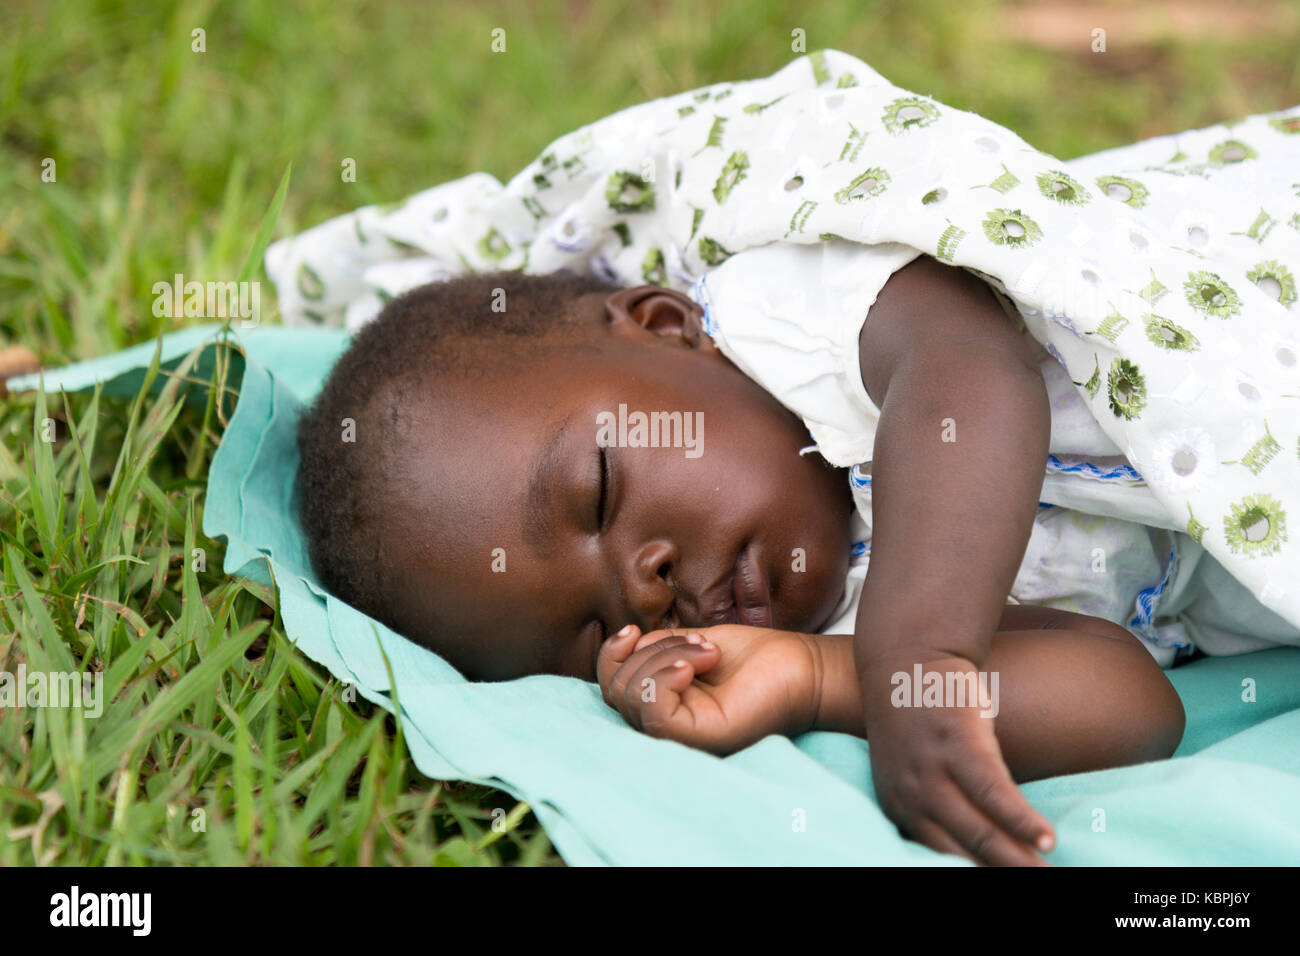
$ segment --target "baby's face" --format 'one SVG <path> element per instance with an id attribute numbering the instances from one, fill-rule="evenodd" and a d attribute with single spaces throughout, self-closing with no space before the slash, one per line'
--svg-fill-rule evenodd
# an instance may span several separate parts
<path id="1" fill-rule="evenodd" d="M 632 622 L 647 632 L 661 626 L 703 627 L 732 622 L 814 633 L 827 622 L 841 594 L 849 560 L 852 497 L 843 471 L 830 468 L 817 454 L 798 455 L 812 441 L 801 421 L 724 358 L 702 329 L 700 307 L 681 294 L 651 286 L 579 297 L 572 305 L 588 323 L 570 345 L 534 349 L 524 342 L 524 359 L 438 385 L 442 391 L 413 411 L 410 482 L 390 520 L 398 587 L 410 602 L 401 615 L 409 621 L 441 621 L 450 659 L 474 678 L 495 680 L 545 672 L 595 679 L 595 661 L 603 638 Z M 679 413 L 677 432 L 647 427 L 655 413 Z M 641 436 L 635 429 L 641 414 L 648 420 Z"/>

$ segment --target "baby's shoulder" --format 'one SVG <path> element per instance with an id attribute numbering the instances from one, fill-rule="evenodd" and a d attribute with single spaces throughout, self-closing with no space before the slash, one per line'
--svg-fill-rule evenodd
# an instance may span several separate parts
<path id="1" fill-rule="evenodd" d="M 886 375 L 901 358 L 915 348 L 940 348 L 959 344 L 1004 345 L 1032 369 L 1037 369 L 1039 357 L 1014 308 L 987 282 L 963 268 L 947 265 L 923 254 L 890 276 L 868 312 L 859 335 L 859 351 L 864 381 L 870 391 L 869 375 Z"/>

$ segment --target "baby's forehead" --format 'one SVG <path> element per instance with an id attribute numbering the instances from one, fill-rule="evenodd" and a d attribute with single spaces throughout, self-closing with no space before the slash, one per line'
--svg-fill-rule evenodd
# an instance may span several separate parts
<path id="1" fill-rule="evenodd" d="M 440 548 L 461 553 L 480 544 L 469 530 L 510 538 L 516 547 L 527 501 L 557 497 L 578 481 L 583 456 L 597 454 L 600 411 L 635 399 L 626 369 L 607 366 L 596 350 L 550 348 L 538 351 L 535 361 L 509 362 L 498 368 L 428 382 L 412 393 L 401 413 L 410 421 L 396 455 L 384 455 L 392 467 L 386 496 L 387 524 L 397 533 L 416 525 L 439 537 Z M 540 490 L 535 478 L 539 472 L 551 476 Z"/>
<path id="2" fill-rule="evenodd" d="M 442 415 L 473 420 L 484 410 L 528 419 L 545 410 L 535 399 L 544 396 L 549 406 L 567 395 L 579 399 L 588 385 L 599 385 L 616 377 L 629 360 L 626 347 L 609 339 L 598 329 L 567 329 L 534 338 L 502 336 L 465 344 L 452 367 L 441 374 L 431 374 L 421 384 L 419 404 Z"/>

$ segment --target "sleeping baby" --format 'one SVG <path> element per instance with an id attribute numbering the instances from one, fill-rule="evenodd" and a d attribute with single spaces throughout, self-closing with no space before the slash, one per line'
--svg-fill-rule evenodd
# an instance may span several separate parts
<path id="1" fill-rule="evenodd" d="M 1194 652 L 1233 653 L 1300 640 L 1300 630 L 1272 609 L 1279 588 L 1247 589 L 1213 557 L 1198 514 L 1173 522 L 1149 489 L 1195 488 L 1198 442 L 1175 430 L 1174 473 L 1138 473 L 1132 444 L 1099 427 L 1094 400 L 1127 425 L 1162 407 L 1156 378 L 1099 351 L 1133 333 L 1163 349 L 1190 348 L 1193 337 L 1152 269 L 1146 325 L 1126 332 L 1103 294 L 1081 290 L 1068 315 L 1050 310 L 1022 272 L 1017 286 L 961 258 L 979 240 L 1002 254 L 1028 241 L 1049 244 L 1011 168 L 989 186 L 984 237 L 944 227 L 937 241 L 893 242 L 877 223 L 902 221 L 871 204 L 907 174 L 869 165 L 830 201 L 867 214 L 858 241 L 821 231 L 785 242 L 742 241 L 739 225 L 720 239 L 707 198 L 691 213 L 691 175 L 608 175 L 591 148 L 577 164 L 544 157 L 526 176 L 531 196 L 587 175 L 585 191 L 631 222 L 653 222 L 660 189 L 678 188 L 672 227 L 692 241 L 643 250 L 621 219 L 599 243 L 593 213 L 558 216 L 524 200 L 533 231 L 494 228 L 457 257 L 476 268 L 377 285 L 383 309 L 363 324 L 299 427 L 301 518 L 315 572 L 332 593 L 450 661 L 470 679 L 501 680 L 548 672 L 593 681 L 634 728 L 724 755 L 771 735 L 833 730 L 867 738 L 881 808 L 905 834 L 935 849 L 991 864 L 1042 864 L 1055 834 L 1014 783 L 1169 757 L 1182 739 L 1184 709 L 1162 669 Z M 747 176 L 788 194 L 818 187 L 807 141 L 779 148 L 767 176 L 716 120 L 702 149 L 719 148 L 707 193 L 723 207 Z M 1193 278 L 1177 295 L 1211 319 L 1242 298 L 1263 317 L 1295 300 L 1293 275 L 1280 260 L 1240 295 L 1221 278 Z M 1054 206 L 1113 201 L 1127 234 L 1148 240 L 1152 220 L 1130 219 L 1137 181 L 1081 183 L 1075 166 L 1031 186 Z M 1281 513 L 1253 494 L 1231 528 L 1249 553 L 1267 557 L 1280 549 Z M 885 112 L 885 137 L 931 123 L 939 111 L 923 98 Z M 814 60 L 811 86 L 841 91 L 875 74 L 837 53 L 830 61 L 855 66 L 848 82 Z M 297 287 L 305 300 L 327 302 L 329 277 L 299 261 Z M 361 257 L 380 247 L 373 217 L 348 222 Z M 790 233 L 798 233 L 820 203 L 791 196 Z M 1043 333 L 1045 316 L 1088 345 L 1085 353 Z M 1296 412 L 1288 405 L 1268 418 L 1294 444 Z M 840 159 L 861 167 L 862 133 L 847 139 Z M 930 182 L 918 201 L 927 207 L 956 197 Z M 778 101 L 758 98 L 735 114 L 758 118 Z M 1259 477 L 1272 456 L 1259 452 L 1241 467 Z M 763 205 L 739 215 L 759 237 Z M 419 236 L 389 232 L 390 245 L 411 250 Z M 1279 364 L 1296 351 L 1269 339 Z M 1083 258 L 1094 278 L 1110 264 Z M 1265 249 L 1294 247 L 1279 232 Z M 645 283 L 625 281 L 633 260 Z M 689 108 L 672 102 L 664 122 Z"/>
<path id="2" fill-rule="evenodd" d="M 1032 354 L 980 280 L 924 256 L 892 276 L 862 327 L 862 387 L 883 412 L 876 440 L 872 565 L 849 632 L 820 634 L 844 615 L 856 517 L 848 475 L 811 452 L 804 423 L 726 358 L 704 331 L 702 307 L 680 293 L 653 285 L 620 290 L 586 277 L 485 274 L 429 285 L 400 296 L 358 334 L 300 427 L 303 523 L 321 581 L 331 592 L 440 654 L 472 678 L 492 681 L 549 672 L 594 680 L 634 727 L 720 753 L 736 751 L 769 734 L 825 729 L 871 736 L 874 767 L 889 756 L 900 768 L 895 799 L 913 811 L 909 831 L 937 848 L 996 862 L 1023 862 L 1048 827 L 1011 782 L 1169 756 L 1179 742 L 1184 721 L 1180 701 L 1152 655 L 1125 628 L 1101 618 L 1030 605 L 1005 605 L 1035 516 L 1049 431 L 1048 396 Z M 899 672 L 911 679 L 918 665 L 923 674 L 997 674 L 996 716 L 982 718 L 974 693 L 968 707 L 897 707 Z M 700 415 L 699 457 L 663 441 L 608 443 L 607 414 L 619 409 Z M 960 440 L 943 442 L 940 420 L 956 418 Z M 355 421 L 355 442 L 340 443 L 342 420 Z M 872 652 L 855 662 L 854 628 Z M 983 775 L 970 753 L 982 755 L 999 775 Z"/>

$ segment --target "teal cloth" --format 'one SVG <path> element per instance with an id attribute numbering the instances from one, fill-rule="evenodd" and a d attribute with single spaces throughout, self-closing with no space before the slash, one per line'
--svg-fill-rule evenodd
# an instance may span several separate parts
<path id="1" fill-rule="evenodd" d="M 633 731 L 602 700 L 598 686 L 571 678 L 536 676 L 505 683 L 469 683 L 442 660 L 325 593 L 314 581 L 296 520 L 294 422 L 348 342 L 343 330 L 263 327 L 236 333 L 243 356 L 240 398 L 212 464 L 203 522 L 205 534 L 226 539 L 225 571 L 278 586 L 284 628 L 303 652 L 380 706 L 400 712 L 414 761 L 429 776 L 495 785 L 530 804 L 559 852 L 569 864 L 965 864 L 900 838 L 874 802 L 866 742 L 848 735 L 814 731 L 793 740 L 774 736 L 725 759 Z M 1169 672 L 1189 715 L 1184 741 L 1172 760 L 1039 781 L 1022 787 L 1029 800 L 1058 828 L 1059 846 L 1048 858 L 1059 865 L 1283 865 L 1300 863 L 1300 649 L 1288 648 L 1194 662 Z M 156 348 L 152 343 L 43 375 L 47 390 L 80 390 L 103 380 L 109 393 L 133 394 Z M 220 330 L 209 324 L 162 337 L 162 362 L 171 366 Z M 11 390 L 39 387 L 36 375 L 10 380 Z M 396 680 L 391 687 L 381 645 Z M 1241 699 L 1252 681 L 1255 701 Z"/>

